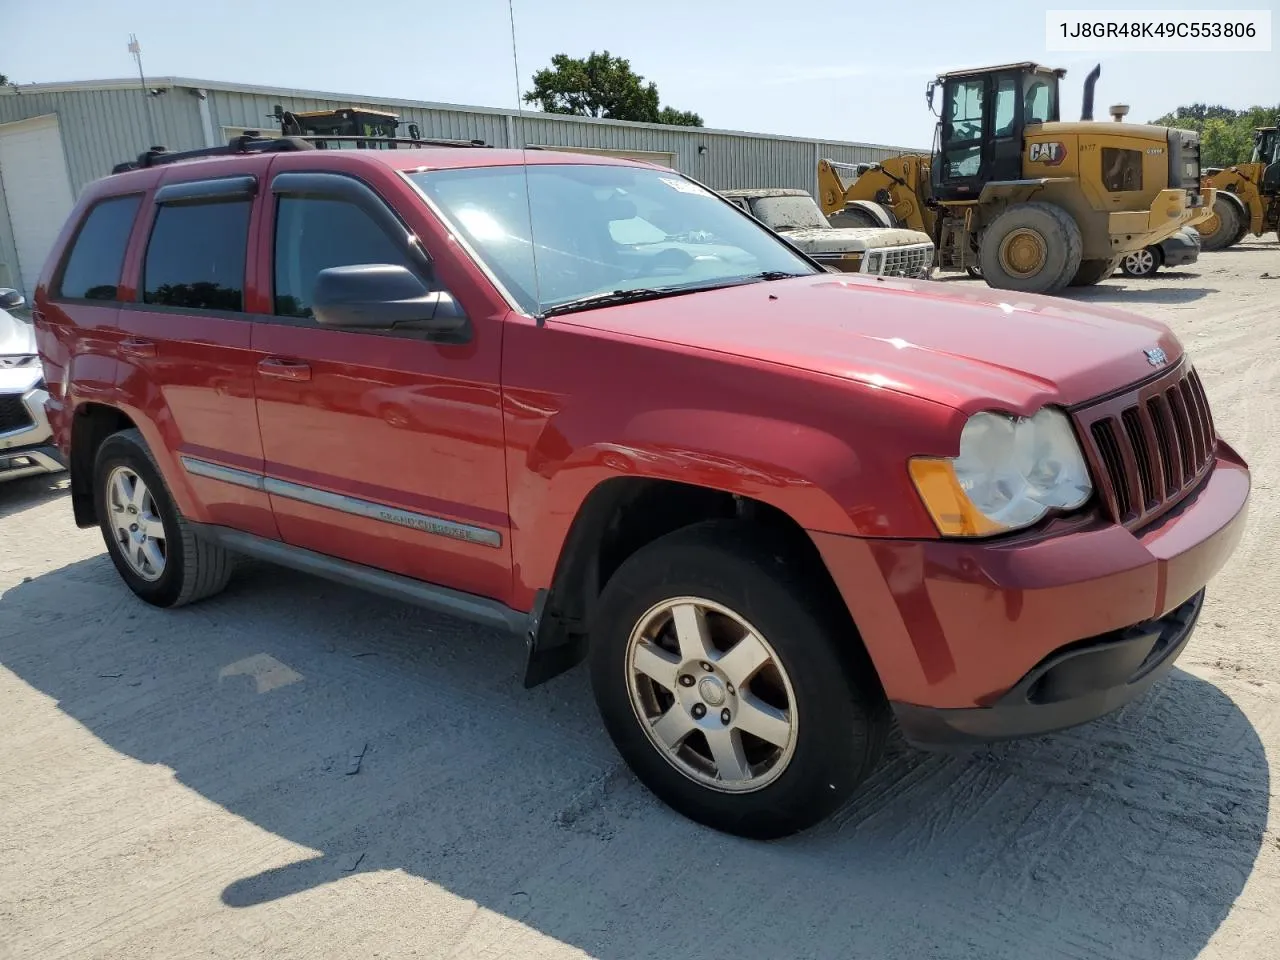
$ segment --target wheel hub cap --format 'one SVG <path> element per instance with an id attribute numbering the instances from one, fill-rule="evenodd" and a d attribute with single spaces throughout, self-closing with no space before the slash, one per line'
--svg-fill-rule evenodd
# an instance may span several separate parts
<path id="1" fill-rule="evenodd" d="M 144 580 L 155 581 L 163 575 L 167 562 L 166 532 L 154 498 L 142 478 L 130 468 L 121 466 L 113 469 L 107 478 L 106 500 L 111 529 L 120 554 L 131 569 Z"/>
<path id="2" fill-rule="evenodd" d="M 669 763 L 687 777 L 721 792 L 748 792 L 760 789 L 777 778 L 790 762 L 796 743 L 797 717 L 794 690 L 778 656 L 757 629 L 727 607 L 705 599 L 684 597 L 658 603 L 641 617 L 629 639 L 626 656 L 628 689 L 634 713 L 651 743 Z"/>
<path id="3" fill-rule="evenodd" d="M 1007 272 L 1018 277 L 1032 277 L 1043 268 L 1047 254 L 1047 249 L 1044 239 L 1035 231 L 1025 228 L 1020 228 L 1010 233 L 1002 242 L 1000 248 L 1000 257 L 1002 265 Z"/>
<path id="4" fill-rule="evenodd" d="M 707 705 L 715 707 L 721 706 L 726 700 L 726 690 L 719 680 L 714 677 L 708 677 L 699 682 L 698 689 L 702 699 Z"/>

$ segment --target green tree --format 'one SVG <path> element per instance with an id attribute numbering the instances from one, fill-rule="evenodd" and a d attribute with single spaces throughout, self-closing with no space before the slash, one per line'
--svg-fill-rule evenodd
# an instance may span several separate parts
<path id="1" fill-rule="evenodd" d="M 9 81 L 6 75 L 0 73 L 0 86 L 7 85 Z"/>
<path id="2" fill-rule="evenodd" d="M 563 53 L 552 57 L 551 66 L 538 71 L 533 77 L 533 88 L 523 95 L 524 102 L 535 104 L 544 112 L 631 121 L 702 127 L 704 121 L 695 113 L 661 106 L 656 84 L 633 71 L 628 60 L 612 56 L 607 50 L 600 53 L 592 52 L 585 58 L 573 58 Z"/>
<path id="3" fill-rule="evenodd" d="M 1195 130 L 1201 134 L 1201 159 L 1204 167 L 1224 167 L 1248 161 L 1252 152 L 1253 132 L 1256 127 L 1276 125 L 1280 118 L 1280 105 L 1270 107 L 1256 106 L 1242 110 L 1235 110 L 1224 106 L 1197 103 L 1182 107 L 1153 121 L 1156 125 Z"/>

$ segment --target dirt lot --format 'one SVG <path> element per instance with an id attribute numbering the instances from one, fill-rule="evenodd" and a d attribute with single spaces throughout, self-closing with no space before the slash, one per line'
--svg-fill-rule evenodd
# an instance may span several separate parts
<path id="1" fill-rule="evenodd" d="M 74 529 L 62 481 L 21 481 L 0 488 L 0 958 L 403 957 L 1072 958 L 1277 958 L 1280 948 L 1280 674 L 1277 480 L 1280 475 L 1280 278 L 1280 245 L 1254 241 L 1143 283 L 1118 277 L 1075 296 L 1118 304 L 1172 323 L 1197 359 L 1222 431 L 1250 460 L 1256 476 L 1250 526 L 1242 547 L 1213 586 L 1200 629 L 1171 679 L 1118 715 L 1065 734 L 963 755 L 922 754 L 895 745 L 886 767 L 834 821 L 802 837 L 767 845 L 736 840 L 691 825 L 657 803 L 623 770 L 596 717 L 582 670 L 530 692 L 521 689 L 522 648 L 492 634 L 266 566 L 244 571 L 222 597 L 175 613 L 153 611 L 130 596 L 107 561 L 97 532 Z"/>

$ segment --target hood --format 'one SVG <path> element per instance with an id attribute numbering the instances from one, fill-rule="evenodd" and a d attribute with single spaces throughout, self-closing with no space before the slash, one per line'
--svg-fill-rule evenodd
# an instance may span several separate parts
<path id="1" fill-rule="evenodd" d="M 803 251 L 810 254 L 820 253 L 863 252 L 873 249 L 927 243 L 931 242 L 926 234 L 910 229 L 868 227 L 864 228 L 818 228 L 780 231 L 781 235 Z"/>
<path id="2" fill-rule="evenodd" d="M 0 357 L 9 357 L 17 355 L 33 355 L 37 353 L 34 326 L 30 323 L 22 320 L 4 310 L 0 310 Z"/>
<path id="3" fill-rule="evenodd" d="M 824 274 L 741 286 L 566 315 L 550 321 L 815 371 L 877 388 L 923 397 L 969 413 L 986 407 L 1027 414 L 1047 403 L 1074 405 L 1125 387 L 1179 361 L 1182 346 L 1165 325 L 1118 310 L 1056 298 L 983 288 L 954 292 L 963 285 L 903 279 Z M 1168 360 L 1158 369 L 1144 352 L 1159 345 Z"/>

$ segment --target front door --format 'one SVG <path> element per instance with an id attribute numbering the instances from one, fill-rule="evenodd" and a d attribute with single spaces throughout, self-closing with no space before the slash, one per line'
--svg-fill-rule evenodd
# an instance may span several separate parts
<path id="1" fill-rule="evenodd" d="M 257 371 L 257 407 L 265 454 L 266 485 L 283 540 L 293 545 L 476 594 L 506 600 L 511 580 L 504 446 L 499 383 L 502 318 L 472 315 L 467 343 L 435 343 L 420 333 L 354 332 L 318 327 L 309 305 L 317 273 L 329 267 L 372 263 L 404 265 L 436 289 L 435 271 L 403 219 L 368 185 L 338 173 L 282 173 L 272 181 L 272 228 L 259 234 L 271 248 L 272 314 L 255 322 L 253 345 L 264 357 Z"/>
<path id="2" fill-rule="evenodd" d="M 247 157 L 229 162 L 214 179 L 181 179 L 185 171 L 175 166 L 155 192 L 143 217 L 143 244 L 129 268 L 136 280 L 137 295 L 121 305 L 120 324 L 124 337 L 120 345 L 122 393 L 139 403 L 142 423 L 159 432 L 147 438 L 156 456 L 166 460 L 172 450 L 175 461 L 162 463 L 165 475 L 196 502 L 195 518 L 272 538 L 277 536 L 270 503 L 262 487 L 263 456 L 254 403 L 254 378 L 257 360 L 251 347 L 252 327 L 245 305 L 246 277 L 255 198 L 269 163 L 269 157 Z"/>

